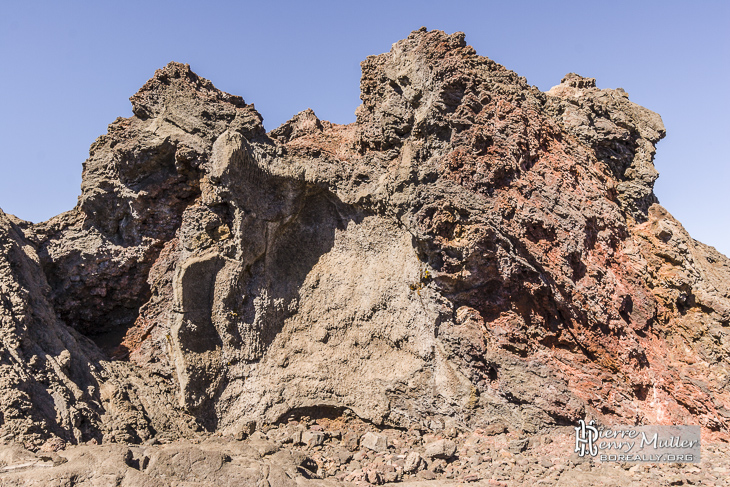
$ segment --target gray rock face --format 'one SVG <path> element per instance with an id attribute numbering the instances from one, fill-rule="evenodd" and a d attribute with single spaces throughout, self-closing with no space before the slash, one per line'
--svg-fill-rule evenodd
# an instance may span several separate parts
<path id="1" fill-rule="evenodd" d="M 94 366 L 101 356 L 87 340 L 63 326 L 56 318 L 52 305 L 45 297 L 50 292 L 36 250 L 24 236 L 23 229 L 29 224 L 0 212 L 0 336 L 2 340 L 0 350 L 0 380 L 3 385 L 0 394 L 0 434 L 5 440 L 12 439 L 41 442 L 54 436 L 77 441 L 86 441 L 99 434 L 94 430 L 99 426 L 103 410 L 92 405 L 91 400 L 99 398 L 99 382 L 101 370 Z"/>
<path id="2" fill-rule="evenodd" d="M 593 79 L 572 74 L 544 94 L 516 74 L 474 52 L 461 35 L 419 29 L 386 53 L 364 61 L 357 122 L 345 127 L 322 121 L 309 109 L 267 135 L 253 106 L 216 88 L 182 64 L 169 63 L 132 98 L 134 117 L 115 120 L 90 149 L 77 208 L 36 226 L 0 213 L 1 351 L 0 434 L 38 449 L 47 442 L 139 443 L 214 433 L 249 439 L 258 461 L 282 453 L 279 442 L 318 449 L 332 439 L 317 430 L 292 430 L 275 440 L 253 431 L 308 417 L 341 422 L 341 447 L 355 452 L 362 432 L 348 431 L 346 422 L 356 417 L 380 428 L 441 432 L 450 438 L 477 428 L 496 436 L 512 430 L 531 433 L 591 416 L 607 421 L 700 423 L 710 435 L 728 434 L 728 382 L 708 379 L 727 376 L 730 261 L 691 239 L 657 203 L 652 191 L 654 144 L 665 134 L 659 115 L 631 103 L 623 90 L 598 90 Z M 160 450 L 146 460 L 153 478 L 173 476 L 180 482 L 216 482 L 233 457 L 188 445 L 171 453 Z M 441 438 L 421 452 L 442 470 L 457 451 L 454 441 Z M 349 480 L 396 478 L 403 470 L 361 466 Z M 362 436 L 363 455 L 388 451 L 388 437 L 373 431 Z M 230 473 L 232 477 L 273 484 L 274 466 L 269 472 Z M 403 458 L 410 471 L 419 472 L 422 461 L 411 455 Z"/>
<path id="3" fill-rule="evenodd" d="M 109 362 L 94 343 L 67 326 L 57 318 L 49 297 L 52 291 L 44 275 L 34 242 L 25 238 L 24 234 L 32 234 L 28 223 L 0 212 L 0 288 L 2 292 L 0 304 L 2 347 L 0 351 L 0 380 L 4 386 L 0 395 L 0 437 L 5 441 L 15 441 L 37 448 L 58 444 L 108 440 L 139 442 L 149 438 L 157 428 L 164 429 L 167 423 L 170 432 L 176 435 L 192 432 L 177 412 L 165 409 L 165 401 L 174 397 L 170 389 L 139 373 L 125 363 Z M 152 421 L 145 415 L 145 411 L 156 411 L 156 419 Z M 154 397 L 157 403 L 149 402 Z"/>

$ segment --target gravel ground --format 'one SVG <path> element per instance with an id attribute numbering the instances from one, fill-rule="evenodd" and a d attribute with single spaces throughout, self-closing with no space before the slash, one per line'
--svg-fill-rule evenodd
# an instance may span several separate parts
<path id="1" fill-rule="evenodd" d="M 0 486 L 70 485 L 202 485 L 232 485 L 264 487 L 305 486 L 358 486 L 400 484 L 414 487 L 439 486 L 679 486 L 683 485 L 730 486 L 730 444 L 716 440 L 703 442 L 701 463 L 623 463 L 586 460 L 574 453 L 575 438 L 572 426 L 533 436 L 523 436 L 500 425 L 465 432 L 448 425 L 434 432 L 381 429 L 353 418 L 319 419 L 300 418 L 278 426 L 263 426 L 249 435 L 241 433 L 235 437 L 214 434 L 185 440 L 156 438 L 143 445 L 107 445 L 55 446 L 56 451 L 32 453 L 17 445 L 0 446 Z"/>

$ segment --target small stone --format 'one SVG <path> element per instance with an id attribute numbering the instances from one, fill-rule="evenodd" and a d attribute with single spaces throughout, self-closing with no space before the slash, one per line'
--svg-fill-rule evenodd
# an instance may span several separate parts
<path id="1" fill-rule="evenodd" d="M 432 420 L 429 424 L 429 428 L 433 431 L 441 431 L 444 427 L 443 422 L 439 420 Z"/>
<path id="2" fill-rule="evenodd" d="M 519 440 L 514 440 L 509 442 L 508 447 L 509 451 L 516 454 L 524 451 L 528 448 L 529 440 L 527 439 L 523 439 Z"/>
<path id="3" fill-rule="evenodd" d="M 386 452 L 388 448 L 388 439 L 386 436 L 369 432 L 362 436 L 361 445 L 365 448 L 378 452 Z"/>
<path id="4" fill-rule="evenodd" d="M 50 462 L 54 466 L 58 466 L 68 462 L 67 458 L 62 457 L 55 452 L 50 452 L 45 454 L 39 454 L 38 459 L 44 462 Z M 128 462 L 132 457 L 131 451 L 128 450 L 125 456 L 125 462 Z"/>
<path id="5" fill-rule="evenodd" d="M 303 432 L 300 430 L 296 430 L 291 436 L 291 441 L 294 445 L 298 445 L 302 444 L 302 438 Z"/>
<path id="6" fill-rule="evenodd" d="M 447 464 L 445 460 L 441 459 L 436 459 L 430 464 L 428 469 L 433 472 L 435 473 L 439 473 L 444 472 L 445 469 Z"/>
<path id="7" fill-rule="evenodd" d="M 419 453 L 414 451 L 409 453 L 406 457 L 403 467 L 404 472 L 409 473 L 416 473 L 424 467 L 424 462 Z"/>
<path id="8" fill-rule="evenodd" d="M 417 475 L 418 478 L 425 480 L 433 480 L 437 478 L 436 474 L 429 470 L 422 470 L 424 471 L 420 471 Z"/>
<path id="9" fill-rule="evenodd" d="M 334 455 L 340 465 L 345 464 L 352 460 L 353 456 L 352 452 L 342 448 L 335 449 Z"/>
<path id="10" fill-rule="evenodd" d="M 456 428 L 452 426 L 453 427 L 446 428 L 444 431 L 444 435 L 448 438 L 453 439 L 457 437 L 458 436 L 458 432 Z"/>
<path id="11" fill-rule="evenodd" d="M 41 447 L 40 450 L 42 452 L 54 452 L 62 450 L 66 447 L 66 442 L 62 439 L 58 437 L 54 436 L 46 441 Z"/>
<path id="12" fill-rule="evenodd" d="M 453 457 L 456 452 L 456 444 L 450 440 L 442 439 L 426 445 L 424 456 L 428 458 L 440 458 L 447 459 Z"/>
<path id="13" fill-rule="evenodd" d="M 341 445 L 345 448 L 351 451 L 354 451 L 358 449 L 360 436 L 356 433 L 352 431 L 348 431 L 342 438 Z"/>
<path id="14" fill-rule="evenodd" d="M 436 435 L 432 434 L 425 434 L 422 438 L 424 444 L 432 443 L 432 442 L 436 441 L 441 438 L 440 437 Z"/>
<path id="15" fill-rule="evenodd" d="M 323 432 L 319 431 L 304 431 L 301 436 L 301 442 L 309 447 L 320 446 L 324 444 L 325 436 Z"/>
<path id="16" fill-rule="evenodd" d="M 502 449 L 500 451 L 499 449 L 498 456 L 501 457 L 507 458 L 511 458 L 515 455 L 514 454 L 506 450 Z"/>
<path id="17" fill-rule="evenodd" d="M 402 477 L 402 471 L 400 470 L 392 469 L 394 470 L 389 470 L 384 472 L 383 474 L 383 478 L 385 482 L 385 483 L 389 483 L 398 482 Z"/>
<path id="18" fill-rule="evenodd" d="M 251 440 L 256 440 L 267 441 L 268 437 L 263 432 L 259 431 L 256 431 L 250 435 Z"/>
<path id="19" fill-rule="evenodd" d="M 507 432 L 507 428 L 504 424 L 498 423 L 494 423 L 496 424 L 491 424 L 482 429 L 485 436 L 493 436 L 501 434 Z"/>
<path id="20" fill-rule="evenodd" d="M 383 478 L 380 472 L 379 472 L 375 470 L 368 470 L 366 473 L 366 480 L 371 484 L 375 485 L 379 485 L 383 483 Z"/>
<path id="21" fill-rule="evenodd" d="M 348 482 L 357 482 L 364 481 L 366 476 L 366 473 L 362 470 L 358 468 L 352 471 L 345 477 L 345 481 Z"/>

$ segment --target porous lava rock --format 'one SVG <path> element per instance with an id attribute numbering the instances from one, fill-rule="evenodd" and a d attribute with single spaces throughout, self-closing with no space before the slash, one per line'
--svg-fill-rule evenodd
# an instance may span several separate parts
<path id="1" fill-rule="evenodd" d="M 466 45 L 464 34 L 420 30 L 362 63 L 361 104 L 353 125 L 335 125 L 306 110 L 267 134 L 253 105 L 219 90 L 181 63 L 168 63 L 131 98 L 134 116 L 115 120 L 92 146 L 83 170 L 82 193 L 75 209 L 37 225 L 0 214 L 1 357 L 0 434 L 36 449 L 48 441 L 140 443 L 151 438 L 191 438 L 204 431 L 235 435 L 257 425 L 283 423 L 293 417 L 353 415 L 375 426 L 424 431 L 464 431 L 495 427 L 532 434 L 590 416 L 606 424 L 698 423 L 709 436 L 727 437 L 730 414 L 730 260 L 694 239 L 658 203 L 653 193 L 655 144 L 666 134 L 660 116 L 631 102 L 623 89 L 597 89 L 595 80 L 571 73 L 547 93 Z M 197 450 L 185 454 L 226 463 Z"/>

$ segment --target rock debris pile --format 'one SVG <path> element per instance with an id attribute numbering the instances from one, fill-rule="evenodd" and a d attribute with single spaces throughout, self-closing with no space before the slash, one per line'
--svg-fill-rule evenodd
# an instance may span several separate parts
<path id="1" fill-rule="evenodd" d="M 651 485 L 684 485 L 723 486 L 730 471 L 730 449 L 727 444 L 704 445 L 701 464 L 655 464 L 599 462 L 571 453 L 575 443 L 572 427 L 562 427 L 543 434 L 525 436 L 498 424 L 468 432 L 448 425 L 437 431 L 404 430 L 376 428 L 347 414 L 336 419 L 324 418 L 317 420 L 305 417 L 275 426 L 254 427 L 251 435 L 202 434 L 191 440 L 148 441 L 141 445 L 112 444 L 75 446 L 55 452 L 51 449 L 33 454 L 18 446 L 0 448 L 0 480 L 2 486 L 92 485 L 126 485 L 134 486 L 231 485 L 282 487 L 307 486 L 333 487 L 399 484 L 414 487 L 458 487 L 475 486 L 508 487 L 544 485 L 587 486 L 613 485 L 618 486 Z"/>

